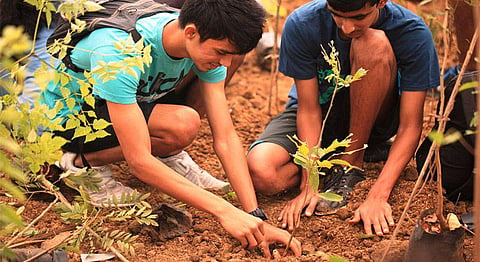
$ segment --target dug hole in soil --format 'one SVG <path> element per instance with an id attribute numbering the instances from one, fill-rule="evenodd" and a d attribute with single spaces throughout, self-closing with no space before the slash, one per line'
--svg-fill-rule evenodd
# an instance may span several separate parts
<path id="1" fill-rule="evenodd" d="M 300 227 L 295 233 L 295 237 L 302 243 L 303 253 L 301 257 L 295 257 L 290 254 L 277 260 L 284 261 L 322 261 L 322 253 L 339 256 L 349 261 L 379 261 L 386 246 L 391 246 L 386 261 L 403 261 L 410 237 L 421 212 L 434 206 L 436 192 L 434 183 L 430 182 L 416 195 L 404 223 L 395 240 L 391 240 L 389 235 L 382 237 L 365 237 L 362 224 L 351 225 L 347 222 L 355 210 L 364 200 L 369 190 L 383 167 L 383 162 L 367 163 L 364 167 L 367 179 L 357 184 L 348 205 L 334 214 L 320 217 L 302 218 Z M 146 231 L 140 231 L 138 241 L 145 245 L 136 250 L 137 257 L 126 257 L 131 261 L 265 261 L 262 253 L 257 250 L 250 251 L 243 249 L 238 241 L 229 235 L 212 215 L 187 206 L 183 206 L 191 215 L 192 227 L 185 229 L 182 235 L 171 238 L 164 236 L 153 237 Z M 292 79 L 279 75 L 278 87 L 270 88 L 270 73 L 258 67 L 257 58 L 253 52 L 247 55 L 245 63 L 231 81 L 226 91 L 233 121 L 245 149 L 257 138 L 270 118 L 284 108 L 288 91 L 292 83 Z M 207 122 L 203 119 L 201 131 L 193 144 L 186 149 L 197 163 L 216 177 L 226 180 L 223 170 L 213 150 L 210 130 Z M 412 160 L 395 186 L 389 200 L 395 221 L 398 221 L 418 177 Z M 175 200 L 138 180 L 130 174 L 125 162 L 112 165 L 114 176 L 121 182 L 144 193 L 152 193 L 148 200 L 154 208 L 166 203 L 174 205 L 179 204 Z M 278 225 L 276 220 L 286 202 L 297 195 L 297 190 L 270 197 L 258 195 L 259 206 L 263 207 L 271 224 Z M 27 223 L 35 218 L 49 205 L 46 201 L 30 200 L 27 204 L 24 216 Z M 65 226 L 57 215 L 51 212 L 35 227 L 40 230 L 47 231 Z M 463 214 L 473 210 L 472 204 L 468 202 L 453 203 L 445 200 L 445 212 Z M 435 104 L 435 99 L 429 96 L 425 105 L 425 135 L 434 120 L 431 115 Z M 469 234 L 465 234 L 463 255 L 466 261 L 472 261 L 473 237 Z M 289 0 L 282 3 L 289 13 L 306 1 Z M 80 261 L 79 254 L 69 253 L 70 261 Z M 284 250 L 284 246 L 272 245 L 271 249 Z M 240 208 L 238 200 L 227 198 L 232 203 Z M 443 51 L 437 47 L 440 56 Z"/>

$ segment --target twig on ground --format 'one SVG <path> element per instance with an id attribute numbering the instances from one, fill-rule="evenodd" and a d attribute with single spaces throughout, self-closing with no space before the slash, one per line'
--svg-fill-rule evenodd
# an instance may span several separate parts
<path id="1" fill-rule="evenodd" d="M 42 211 L 42 213 L 38 216 L 31 222 L 21 231 L 17 234 L 11 239 L 6 243 L 7 248 L 8 247 L 16 240 L 21 236 L 34 225 L 42 218 L 44 217 L 46 213 L 52 209 L 54 205 L 59 201 L 58 197 L 53 201 L 52 201 L 46 209 Z"/>

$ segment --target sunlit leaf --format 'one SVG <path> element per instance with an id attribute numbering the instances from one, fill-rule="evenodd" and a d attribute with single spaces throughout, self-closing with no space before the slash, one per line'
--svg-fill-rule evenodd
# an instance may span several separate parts
<path id="1" fill-rule="evenodd" d="M 335 202 L 339 202 L 343 201 L 343 197 L 340 195 L 334 193 L 328 192 L 324 192 L 316 194 L 321 198 L 330 201 Z"/>
<path id="2" fill-rule="evenodd" d="M 341 257 L 337 256 L 330 256 L 329 261 L 330 262 L 347 262 L 347 260 Z"/>
<path id="3" fill-rule="evenodd" d="M 478 87 L 478 81 L 473 81 L 471 82 L 463 83 L 459 88 L 459 92 L 462 91 L 464 91 L 468 89 L 473 89 L 471 88 L 476 89 L 474 88 Z"/>
<path id="4" fill-rule="evenodd" d="M 9 181 L 5 179 L 0 178 L 0 188 L 2 188 L 8 192 L 14 197 L 20 201 L 24 201 L 26 199 L 25 196 L 18 186 Z"/>

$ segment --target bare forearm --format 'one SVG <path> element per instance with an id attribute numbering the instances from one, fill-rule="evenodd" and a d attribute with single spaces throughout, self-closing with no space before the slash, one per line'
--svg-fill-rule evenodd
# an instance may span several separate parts
<path id="1" fill-rule="evenodd" d="M 171 169 L 166 166 L 153 156 L 147 157 L 146 157 L 141 161 L 135 161 L 135 163 L 129 163 L 132 173 L 138 178 L 144 182 L 166 194 L 195 208 L 205 211 L 217 217 L 221 216 L 233 208 L 234 208 L 231 204 L 219 197 L 209 192 L 198 187 Z"/>
<path id="2" fill-rule="evenodd" d="M 253 185 L 246 162 L 245 150 L 236 133 L 232 133 L 222 142 L 216 141 L 214 144 L 215 151 L 218 156 L 231 185 L 236 193 L 239 200 L 244 210 L 248 212 L 252 211 L 258 207 L 257 201 Z"/>
<path id="3" fill-rule="evenodd" d="M 387 201 L 396 182 L 412 157 L 417 147 L 421 132 L 421 128 L 417 127 L 416 128 L 412 127 L 404 130 L 399 129 L 396 139 L 392 146 L 387 160 L 384 167 L 377 180 L 370 191 L 368 198 L 378 198 Z"/>
<path id="4" fill-rule="evenodd" d="M 322 116 L 320 107 L 318 106 L 313 110 L 309 110 L 305 108 L 299 107 L 297 114 L 297 129 L 298 135 L 300 140 L 305 141 L 310 148 L 314 147 L 318 143 L 321 127 Z M 300 186 L 300 190 L 304 190 L 304 186 L 308 177 L 306 170 L 302 169 L 302 174 Z"/>

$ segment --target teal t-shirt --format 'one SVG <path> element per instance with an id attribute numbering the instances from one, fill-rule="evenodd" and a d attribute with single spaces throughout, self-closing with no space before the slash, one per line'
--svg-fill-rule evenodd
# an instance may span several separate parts
<path id="1" fill-rule="evenodd" d="M 193 70 L 201 80 L 212 83 L 222 81 L 226 76 L 226 68 L 222 66 L 209 71 L 199 71 L 194 64 L 193 60 L 188 58 L 174 59 L 167 55 L 162 44 L 162 35 L 164 26 L 177 18 L 179 14 L 160 13 L 155 15 L 137 20 L 136 26 L 137 31 L 143 36 L 145 45 L 151 45 L 151 52 L 152 62 L 149 67 L 144 66 L 144 73 L 137 67 L 132 68 L 136 73 L 136 77 L 122 71 L 115 75 L 115 79 L 109 80 L 105 82 L 96 75 L 93 75 L 97 82 L 93 87 L 93 92 L 96 97 L 120 104 L 130 104 L 138 102 L 153 102 L 173 90 L 182 80 L 189 71 Z M 115 43 L 128 39 L 128 33 L 122 30 L 113 28 L 103 28 L 96 30 L 77 44 L 71 55 L 72 62 L 78 67 L 90 71 L 99 65 L 99 61 L 107 62 L 114 61 L 120 61 L 132 55 L 128 54 L 121 54 L 121 51 L 115 48 Z M 63 100 L 60 89 L 51 82 L 47 89 L 43 93 L 42 98 L 43 102 L 52 108 L 58 100 Z M 80 93 L 80 86 L 75 79 L 68 84 L 72 94 L 78 102 L 74 110 L 78 110 L 83 101 L 79 95 L 73 95 Z M 77 73 L 65 68 L 64 71 L 77 79 L 85 79 L 83 73 Z M 65 106 L 57 116 L 63 118 L 72 112 Z"/>

